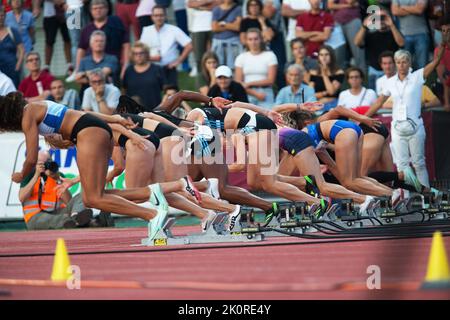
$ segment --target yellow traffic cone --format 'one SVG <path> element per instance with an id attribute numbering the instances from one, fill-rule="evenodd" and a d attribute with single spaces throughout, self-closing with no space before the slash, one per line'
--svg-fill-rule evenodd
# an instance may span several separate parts
<path id="1" fill-rule="evenodd" d="M 69 279 L 72 275 L 69 270 L 70 262 L 69 258 L 65 244 L 64 239 L 58 237 L 55 253 L 52 273 L 51 276 L 51 280 L 56 281 L 65 281 Z"/>
<path id="2" fill-rule="evenodd" d="M 441 232 L 436 231 L 433 236 L 432 244 L 430 253 L 427 272 L 425 280 L 422 286 L 422 289 L 450 289 L 450 275 L 448 262 L 444 243 Z"/>

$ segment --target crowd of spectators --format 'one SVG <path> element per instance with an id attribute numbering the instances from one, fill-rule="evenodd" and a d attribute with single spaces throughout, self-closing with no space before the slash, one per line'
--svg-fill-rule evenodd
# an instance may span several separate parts
<path id="1" fill-rule="evenodd" d="M 403 0 L 193 0 L 156 1 L 152 0 L 3 0 L 0 10 L 0 94 L 19 89 L 28 101 L 47 99 L 63 103 L 72 108 L 113 113 L 121 93 L 138 100 L 148 110 L 155 108 L 169 92 L 178 90 L 180 84 L 178 80 L 179 72 L 192 70 L 191 75 L 197 91 L 213 96 L 221 96 L 233 100 L 247 101 L 269 109 L 275 104 L 317 101 L 324 103 L 326 110 L 341 105 L 349 108 L 371 105 L 383 91 L 387 81 L 397 73 L 393 54 L 399 49 L 406 49 L 412 56 L 411 70 L 418 70 L 431 61 L 444 34 L 449 34 L 449 1 Z M 435 77 L 423 86 L 422 105 L 428 107 L 442 106 L 450 112 L 450 50 L 447 46 Z M 67 73 L 66 78 L 56 78 L 49 72 L 59 29 L 62 37 Z M 44 52 L 37 52 L 34 47 L 37 27 L 43 27 L 45 36 Z M 393 107 L 389 99 L 382 108 Z M 37 25 L 42 14 L 42 26 Z"/>

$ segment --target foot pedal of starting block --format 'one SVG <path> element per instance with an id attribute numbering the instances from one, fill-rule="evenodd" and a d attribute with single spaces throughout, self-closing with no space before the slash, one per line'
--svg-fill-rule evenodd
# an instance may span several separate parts
<path id="1" fill-rule="evenodd" d="M 146 238 L 142 239 L 141 242 L 142 245 L 151 246 L 159 246 L 174 245 L 178 245 L 185 244 L 185 241 L 181 238 L 173 236 L 171 229 L 176 222 L 176 218 L 168 218 L 164 223 L 162 229 L 158 231 L 158 232 L 154 239 Z"/>
<path id="2" fill-rule="evenodd" d="M 356 221 L 360 219 L 358 212 L 355 210 L 353 201 L 350 199 L 344 199 L 342 200 L 341 201 L 341 214 L 339 218 L 341 221 L 346 222 L 347 226 L 354 226 L 356 222 Z"/>
<path id="3" fill-rule="evenodd" d="M 398 217 L 399 212 L 393 208 L 392 207 L 392 198 L 388 196 L 384 196 L 386 197 L 376 197 L 375 200 L 377 200 L 378 207 L 373 209 L 373 216 L 376 217 L 382 218 L 386 223 L 399 223 L 404 222 L 402 218 Z"/>

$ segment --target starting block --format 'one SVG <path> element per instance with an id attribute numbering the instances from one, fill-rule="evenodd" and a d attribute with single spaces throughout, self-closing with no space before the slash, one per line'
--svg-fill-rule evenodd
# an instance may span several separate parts
<path id="1" fill-rule="evenodd" d="M 385 223 L 390 224 L 396 224 L 401 223 L 403 222 L 403 218 L 399 217 L 400 212 L 391 206 L 392 202 L 392 201 L 391 197 L 378 197 L 374 199 L 378 201 L 379 207 L 374 209 L 374 216 L 382 219 Z M 395 207 L 399 209 L 399 206 Z"/>
<path id="2" fill-rule="evenodd" d="M 342 199 L 339 204 L 334 204 L 323 217 L 323 222 L 332 222 L 344 228 L 354 228 L 363 226 L 363 222 L 361 221 L 361 217 L 357 211 L 355 210 L 353 201 L 350 199 Z"/>
<path id="3" fill-rule="evenodd" d="M 141 244 L 147 246 L 185 245 L 190 244 L 220 243 L 237 242 L 252 242 L 261 241 L 265 238 L 263 234 L 254 234 L 250 236 L 237 232 L 227 232 L 226 223 L 228 220 L 228 214 L 224 213 L 219 213 L 214 219 L 206 231 L 201 233 L 191 234 L 183 236 L 174 236 L 171 230 L 176 221 L 175 218 L 170 218 L 165 221 L 161 230 L 157 234 L 154 239 L 146 238 L 141 240 Z"/>
<path id="4" fill-rule="evenodd" d="M 295 232 L 301 234 L 308 232 L 317 232 L 317 229 L 312 227 L 314 221 L 309 215 L 306 202 L 292 202 L 289 201 L 285 202 L 278 202 L 279 210 L 278 215 L 272 218 L 271 222 L 264 228 L 280 229 L 285 230 L 289 232 Z M 281 237 L 289 235 L 271 230 L 269 230 L 264 232 L 265 237 Z"/>
<path id="5" fill-rule="evenodd" d="M 429 192 L 423 194 L 424 208 L 424 213 L 427 214 L 430 220 L 441 219 L 447 219 L 449 215 L 450 211 L 449 198 L 449 193 L 448 191 L 436 197 L 434 193 Z"/>

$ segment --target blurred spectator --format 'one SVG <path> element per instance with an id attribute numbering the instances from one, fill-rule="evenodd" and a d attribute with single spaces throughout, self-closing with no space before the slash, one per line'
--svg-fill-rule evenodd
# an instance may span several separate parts
<path id="1" fill-rule="evenodd" d="M 167 82 L 167 83 L 177 85 L 177 66 L 184 61 L 192 50 L 192 41 L 179 27 L 166 23 L 166 11 L 164 7 L 157 5 L 153 7 L 152 14 L 153 25 L 144 28 L 141 36 L 140 41 L 150 47 L 150 60 L 155 62 L 162 66 Z M 180 56 L 177 46 L 180 45 L 184 48 Z"/>
<path id="2" fill-rule="evenodd" d="M 282 16 L 289 18 L 288 29 L 286 39 L 289 42 L 295 38 L 296 38 L 297 17 L 301 14 L 309 12 L 311 10 L 311 6 L 309 0 L 284 0 L 282 5 L 281 12 Z"/>
<path id="3" fill-rule="evenodd" d="M 86 85 L 89 83 L 88 76 L 89 71 L 99 68 L 102 70 L 108 83 L 113 82 L 112 80 L 117 78 L 117 74 L 119 69 L 119 65 L 117 59 L 114 55 L 107 54 L 105 53 L 106 41 L 106 36 L 104 32 L 100 30 L 95 30 L 90 36 L 89 45 L 90 43 L 90 54 L 81 59 L 76 76 L 76 82 L 82 85 Z"/>
<path id="4" fill-rule="evenodd" d="M 130 27 L 132 26 L 133 31 L 135 39 L 139 39 L 141 32 L 141 28 L 137 17 L 136 16 L 136 12 L 139 4 L 139 0 L 116 0 L 115 11 L 116 15 L 120 18 L 128 33 L 130 32 Z"/>
<path id="5" fill-rule="evenodd" d="M 180 106 L 177 107 L 171 114 L 176 117 L 181 119 L 185 119 L 187 115 L 192 109 L 186 101 L 182 101 Z M 162 101 L 164 102 L 179 91 L 179 87 L 172 85 L 165 85 L 163 88 L 163 93 L 164 95 Z"/>
<path id="6" fill-rule="evenodd" d="M 64 105 L 70 108 L 78 110 L 80 109 L 80 103 L 77 91 L 73 89 L 66 89 L 63 81 L 59 79 L 56 79 L 51 82 L 50 89 L 51 94 L 48 98 L 48 100 L 56 102 Z"/>
<path id="7" fill-rule="evenodd" d="M 120 90 L 112 84 L 105 84 L 105 77 L 103 71 L 100 69 L 94 69 L 89 74 L 89 81 L 90 87 L 85 90 L 84 92 L 82 104 L 82 109 L 86 111 L 93 111 L 111 115 L 115 110 L 118 104 L 120 95 Z"/>
<path id="8" fill-rule="evenodd" d="M 316 57 L 319 48 L 325 41 L 329 39 L 331 34 L 334 23 L 333 18 L 330 14 L 320 9 L 321 0 L 309 0 L 311 6 L 311 10 L 301 14 L 297 17 L 296 32 L 296 36 L 303 40 L 306 48 L 306 54 L 311 57 Z"/>
<path id="9" fill-rule="evenodd" d="M 77 56 L 77 52 L 78 46 L 80 41 L 81 31 L 88 22 L 89 18 L 84 7 L 86 0 L 67 0 L 64 5 L 66 22 L 71 44 L 71 58 L 73 63 L 76 62 Z M 76 67 L 73 67 L 73 71 L 66 81 L 69 82 L 74 82 L 77 71 Z"/>
<path id="10" fill-rule="evenodd" d="M 296 38 L 290 41 L 290 45 L 291 51 L 291 55 L 293 59 L 286 67 L 290 65 L 295 64 L 299 66 L 302 70 L 303 82 L 309 83 L 310 79 L 310 70 L 318 68 L 317 60 L 310 57 L 306 55 L 306 49 L 303 42 L 300 38 Z"/>
<path id="11" fill-rule="evenodd" d="M 318 69 L 311 70 L 310 83 L 308 84 L 315 89 L 317 100 L 325 104 L 324 111 L 328 110 L 336 106 L 338 94 L 345 77 L 344 72 L 336 63 L 336 57 L 333 49 L 327 45 L 323 45 L 319 50 L 318 61 L 319 65 Z"/>
<path id="12" fill-rule="evenodd" d="M 442 39 L 446 40 L 447 45 L 446 46 L 443 57 L 440 64 L 437 69 L 438 76 L 443 86 L 443 96 L 444 108 L 446 111 L 450 111 L 450 17 L 446 17 L 441 27 Z M 435 53 L 436 58 L 438 48 L 436 48 Z"/>
<path id="13" fill-rule="evenodd" d="M 208 51 L 203 55 L 201 65 L 201 73 L 200 75 L 202 80 L 200 85 L 199 92 L 206 95 L 210 88 L 216 83 L 215 74 L 216 69 L 218 65 L 218 58 L 216 54 L 212 51 Z"/>
<path id="14" fill-rule="evenodd" d="M 263 8 L 263 3 L 259 0 L 249 0 L 246 7 L 247 11 L 247 16 L 242 19 L 240 26 L 240 40 L 242 44 L 245 44 L 246 33 L 249 29 L 254 28 L 261 30 L 263 37 L 264 42 L 267 44 L 272 40 L 275 34 L 275 30 L 270 21 L 270 20 L 264 17 L 262 12 Z"/>
<path id="15" fill-rule="evenodd" d="M 150 62 L 149 55 L 150 55 L 148 46 L 141 42 L 136 42 L 132 47 L 131 51 L 133 64 L 128 67 L 125 73 L 123 81 L 123 87 L 127 96 L 138 96 L 141 103 L 146 109 L 146 111 L 151 111 L 161 103 L 161 91 L 166 81 L 164 73 L 160 66 Z"/>
<path id="16" fill-rule="evenodd" d="M 14 84 L 10 78 L 2 72 L 0 70 L 0 96 L 3 96 L 11 92 L 17 91 L 16 90 L 16 86 L 15 88 Z"/>
<path id="17" fill-rule="evenodd" d="M 384 88 L 386 88 L 386 83 L 388 79 L 395 75 L 396 71 L 396 69 L 394 59 L 394 53 L 391 51 L 385 51 L 380 54 L 379 59 L 379 63 L 384 75 L 376 80 L 376 93 L 377 95 L 381 95 Z"/>
<path id="18" fill-rule="evenodd" d="M 31 12 L 33 16 L 36 20 L 38 18 L 41 12 L 41 1 L 39 0 L 24 0 L 23 3 L 23 9 L 25 9 Z M 2 0 L 2 3 L 5 8 L 5 12 L 10 12 L 12 9 L 9 3 L 10 0 Z"/>
<path id="19" fill-rule="evenodd" d="M 29 76 L 22 80 L 19 86 L 19 91 L 21 91 L 28 102 L 38 101 L 42 100 L 46 100 L 50 94 L 50 85 L 54 78 L 47 69 L 41 69 L 41 64 L 40 57 L 39 53 L 32 51 L 26 55 L 25 61 L 26 63 L 26 67 L 29 72 Z"/>
<path id="20" fill-rule="evenodd" d="M 71 42 L 65 18 L 64 2 L 53 0 L 44 0 L 43 11 L 43 25 L 45 33 L 45 64 L 42 69 L 49 69 L 52 61 L 54 46 L 59 29 L 63 38 L 64 48 L 64 53 L 67 64 L 67 71 L 72 73 L 73 69 L 71 51 Z"/>
<path id="21" fill-rule="evenodd" d="M 0 5 L 0 70 L 8 76 L 13 82 L 17 87 L 20 81 L 20 70 L 23 62 L 24 56 L 24 48 L 20 34 L 16 29 L 10 28 L 5 25 L 5 13 L 3 5 Z"/>
<path id="22" fill-rule="evenodd" d="M 186 0 L 187 7 L 190 8 L 190 28 L 193 48 L 193 52 L 197 69 L 197 70 L 201 70 L 202 55 L 211 48 L 212 32 L 212 9 L 219 4 L 219 0 Z M 197 82 L 202 77 L 198 74 Z"/>
<path id="23" fill-rule="evenodd" d="M 331 9 L 336 26 L 342 28 L 343 33 L 347 44 L 350 48 L 352 56 L 354 59 L 354 64 L 364 70 L 366 66 L 364 52 L 362 49 L 355 45 L 353 39 L 362 25 L 360 13 L 360 8 L 359 1 L 355 0 L 328 0 L 327 2 L 329 11 Z M 343 58 L 337 57 L 337 62 L 345 62 L 349 61 L 345 55 Z"/>
<path id="24" fill-rule="evenodd" d="M 106 36 L 106 43 L 105 52 L 115 56 L 121 65 L 120 75 L 122 76 L 127 66 L 127 62 L 129 58 L 130 43 L 129 42 L 129 35 L 120 19 L 116 16 L 108 16 L 108 3 L 104 0 L 92 0 L 90 4 L 90 11 L 94 20 L 84 27 L 81 33 L 77 54 L 77 66 L 79 66 L 81 60 L 86 54 L 90 54 L 90 37 L 93 32 L 97 30 L 100 30 L 104 32 Z"/>
<path id="25" fill-rule="evenodd" d="M 412 66 L 414 70 L 416 70 L 424 67 L 427 63 L 430 44 L 429 28 L 424 13 L 427 7 L 427 0 L 392 0 L 391 11 L 394 16 L 398 17 L 401 32 L 404 36 L 405 42 L 404 48 L 411 53 L 414 57 Z"/>
<path id="26" fill-rule="evenodd" d="M 235 80 L 242 84 L 246 90 L 249 102 L 263 107 L 269 109 L 272 107 L 274 100 L 274 95 L 272 86 L 274 85 L 277 72 L 278 63 L 275 54 L 271 51 L 266 51 L 261 32 L 259 29 L 254 28 L 247 30 L 246 39 L 246 46 L 248 50 L 237 57 L 235 64 Z"/>
<path id="27" fill-rule="evenodd" d="M 428 86 L 424 85 L 422 87 L 421 100 L 421 104 L 423 108 L 430 108 L 437 107 L 441 106 L 441 102 L 438 97 L 434 94 Z M 392 96 L 383 104 L 383 108 L 390 109 L 392 109 L 393 105 L 393 101 Z"/>
<path id="28" fill-rule="evenodd" d="M 242 51 L 242 46 L 239 40 L 239 33 L 242 16 L 242 10 L 238 3 L 234 0 L 222 0 L 221 4 L 213 9 L 212 26 L 213 35 L 212 46 L 212 51 L 216 53 L 219 59 L 219 65 L 226 65 L 233 70 L 235 67 L 234 63 L 236 58 Z"/>
<path id="29" fill-rule="evenodd" d="M 215 71 L 215 83 L 208 91 L 207 95 L 211 97 L 222 97 L 229 100 L 234 101 L 248 102 L 246 90 L 244 88 L 241 84 L 233 80 L 232 70 L 227 66 L 224 65 L 219 67 Z"/>
<path id="30" fill-rule="evenodd" d="M 140 26 L 141 34 L 144 27 L 149 26 L 153 24 L 153 22 L 151 18 L 151 14 L 152 10 L 155 5 L 155 0 L 140 0 L 136 12 L 136 16 L 138 20 Z"/>
<path id="31" fill-rule="evenodd" d="M 295 64 L 291 64 L 288 68 L 286 73 L 286 77 L 288 85 L 280 90 L 277 95 L 275 103 L 277 105 L 288 103 L 296 103 L 313 102 L 317 101 L 314 89 L 303 82 L 303 75 L 304 69 L 299 65 Z"/>
<path id="32" fill-rule="evenodd" d="M 394 52 L 404 45 L 404 38 L 393 22 L 388 12 L 384 10 L 381 10 L 377 18 L 380 22 L 380 28 L 371 28 L 371 22 L 373 18 L 372 16 L 366 17 L 363 24 L 354 39 L 354 44 L 365 49 L 365 55 L 368 66 L 368 88 L 375 89 L 376 80 L 383 75 L 383 70 L 380 68 L 379 57 L 382 52 L 387 50 Z M 381 47 L 380 44 L 384 44 Z"/>
<path id="33" fill-rule="evenodd" d="M 337 105 L 342 106 L 349 109 L 358 107 L 363 106 L 369 106 L 375 102 L 377 98 L 377 96 L 374 90 L 365 88 L 362 84 L 364 80 L 364 73 L 361 68 L 355 67 L 351 67 L 346 70 L 345 76 L 347 81 L 349 85 L 349 89 L 342 91 L 339 95 Z"/>
<path id="34" fill-rule="evenodd" d="M 273 51 L 277 58 L 279 66 L 285 66 L 287 59 L 286 53 L 285 32 L 285 25 L 284 20 L 281 13 L 282 6 L 280 0 L 261 0 L 262 6 L 262 15 L 269 20 L 272 26 L 274 31 L 274 35 L 272 39 L 269 44 L 270 49 Z M 285 86 L 285 78 L 284 69 L 280 67 L 277 70 L 277 75 L 276 82 L 277 88 L 281 88 Z M 243 9 L 243 15 L 245 18 L 248 14 L 247 8 L 248 6 L 248 0 L 244 0 L 242 5 Z"/>
<path id="35" fill-rule="evenodd" d="M 274 28 L 275 34 L 270 43 L 270 47 L 277 57 L 278 63 L 281 66 L 285 66 L 287 59 L 286 53 L 285 36 L 285 26 L 281 12 L 281 0 L 262 0 L 263 6 L 263 13 L 264 17 L 268 18 Z M 285 86 L 285 77 L 283 68 L 277 68 L 277 78 L 276 83 L 278 88 L 281 88 Z"/>
<path id="36" fill-rule="evenodd" d="M 9 0 L 12 10 L 6 14 L 5 23 L 8 27 L 13 28 L 19 31 L 21 36 L 25 51 L 27 53 L 33 50 L 33 45 L 35 41 L 35 25 L 33 16 L 31 12 L 23 8 L 23 0 Z"/>
<path id="37" fill-rule="evenodd" d="M 173 0 L 173 9 L 175 17 L 176 23 L 176 24 L 184 33 L 189 34 L 188 22 L 188 18 L 186 4 L 186 0 Z M 182 70 L 186 72 L 190 72 L 190 67 L 189 58 L 182 62 Z M 178 48 L 180 52 L 181 51 L 183 50 L 183 47 L 179 46 Z M 191 51 L 190 56 L 194 55 Z M 190 62 L 193 64 L 194 66 L 194 62 Z"/>

